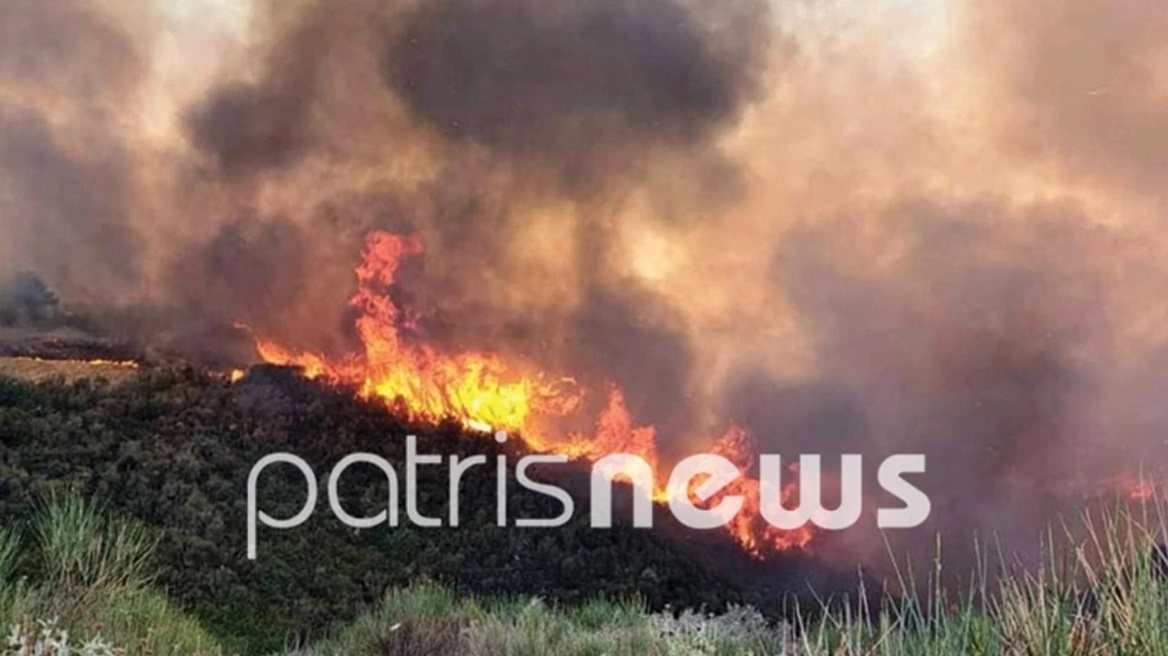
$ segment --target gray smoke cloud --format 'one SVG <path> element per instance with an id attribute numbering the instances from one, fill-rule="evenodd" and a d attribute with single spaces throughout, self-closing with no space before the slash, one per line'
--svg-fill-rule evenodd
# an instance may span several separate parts
<path id="1" fill-rule="evenodd" d="M 5 93 L 0 96 L 0 257 L 0 277 L 22 269 L 37 270 L 61 291 L 76 294 L 123 293 L 134 285 L 138 277 L 135 236 L 128 226 L 133 182 L 133 157 L 117 135 L 108 132 L 124 94 L 130 94 L 146 66 L 132 36 L 106 21 L 86 3 L 67 0 L 49 3 L 15 0 L 0 7 L 0 77 Z"/>
<path id="2" fill-rule="evenodd" d="M 758 82 L 758 61 L 768 40 L 765 6 L 759 2 L 735 0 L 715 9 L 717 25 L 702 24 L 699 5 L 673 0 L 648 0 L 632 3 L 609 0 L 552 4 L 531 0 L 442 0 L 418 4 L 404 15 L 385 53 L 385 77 L 414 114 L 452 138 L 474 140 L 506 156 L 528 156 L 570 170 L 586 165 L 597 149 L 658 147 L 676 144 L 702 144 L 716 127 L 735 119 Z"/>
<path id="3" fill-rule="evenodd" d="M 116 143 L 96 145 L 92 151 L 80 156 L 71 155 L 43 117 L 31 112 L 12 109 L 0 111 L 0 176 L 4 179 L 6 191 L 0 203 L 8 245 L 4 266 L 9 272 L 34 268 L 64 292 L 86 294 L 131 288 L 137 280 L 137 243 L 127 224 L 131 178 L 129 157 Z"/>

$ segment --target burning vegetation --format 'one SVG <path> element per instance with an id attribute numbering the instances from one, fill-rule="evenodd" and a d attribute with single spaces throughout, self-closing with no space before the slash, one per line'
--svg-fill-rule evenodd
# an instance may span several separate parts
<path id="1" fill-rule="evenodd" d="M 362 353 L 336 362 L 316 353 L 292 353 L 277 344 L 260 340 L 255 348 L 267 363 L 300 367 L 308 378 L 320 378 L 354 386 L 363 396 L 381 399 L 411 419 L 438 422 L 452 418 L 467 429 L 488 436 L 499 430 L 518 434 L 528 449 L 594 462 L 610 454 L 638 455 L 650 464 L 656 476 L 652 497 L 659 502 L 690 490 L 669 490 L 656 442 L 656 430 L 652 425 L 638 426 L 631 417 L 621 390 L 612 388 L 606 406 L 596 421 L 594 435 L 552 433 L 562 417 L 580 411 L 582 393 L 571 378 L 560 378 L 507 363 L 499 355 L 486 352 L 446 355 L 428 345 L 407 345 L 400 334 L 402 316 L 388 293 L 402 258 L 422 251 L 418 238 L 374 232 L 367 241 L 363 262 L 356 270 L 358 289 L 351 303 L 360 312 L 355 325 L 364 348 Z M 740 428 L 733 427 L 715 443 L 715 451 L 738 464 L 745 478 L 718 496 L 743 492 L 751 500 L 742 513 L 727 528 L 745 549 L 759 557 L 809 545 L 816 528 L 810 523 L 799 529 L 784 531 L 770 526 L 759 516 L 759 482 L 749 477 L 746 469 L 754 458 L 750 442 Z M 788 481 L 782 494 L 785 504 L 797 499 L 797 484 Z"/>

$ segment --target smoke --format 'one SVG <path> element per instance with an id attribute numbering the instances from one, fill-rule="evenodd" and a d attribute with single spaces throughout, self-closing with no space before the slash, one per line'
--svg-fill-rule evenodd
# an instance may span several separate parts
<path id="1" fill-rule="evenodd" d="M 1134 455 L 1151 445 L 1151 436 L 1130 436 L 1121 453 L 1113 450 L 1114 433 L 1092 432 L 1099 401 L 1106 396 L 1113 334 L 1102 308 L 1107 290 L 1081 265 L 1098 246 L 1076 228 L 1082 219 L 1063 208 L 1036 209 L 1019 216 L 995 204 L 944 206 L 918 202 L 890 207 L 882 218 L 904 242 L 886 263 L 868 263 L 859 273 L 841 272 L 835 262 L 855 245 L 840 243 L 837 222 L 799 232 L 780 252 L 775 276 L 813 332 L 819 382 L 787 389 L 749 388 L 757 406 L 769 398 L 788 401 L 780 407 L 787 417 L 770 425 L 800 432 L 800 436 L 769 433 L 773 448 L 866 454 L 878 461 L 894 453 L 926 453 L 930 470 L 921 484 L 929 488 L 935 512 L 924 532 L 945 534 L 948 551 L 972 557 L 975 536 L 996 540 L 1009 550 L 1036 543 L 1045 521 L 1083 501 L 1082 494 L 1115 474 L 1119 459 L 1128 471 L 1139 471 Z M 921 536 L 889 535 L 894 543 Z"/>
<path id="2" fill-rule="evenodd" d="M 598 178 L 613 171 L 578 171 L 587 166 L 620 167 L 619 161 L 589 162 L 601 151 L 637 149 L 702 144 L 716 127 L 734 119 L 757 82 L 757 62 L 767 42 L 764 7 L 759 2 L 732 0 L 703 18 L 698 5 L 675 0 L 648 0 L 632 3 L 609 0 L 552 4 L 533 0 L 443 0 L 418 4 L 403 16 L 385 52 L 385 78 L 414 114 L 450 138 L 475 141 L 506 157 L 526 157 L 562 169 Z"/>
<path id="3" fill-rule="evenodd" d="M 131 182 L 127 155 L 114 144 L 97 144 L 94 151 L 71 157 L 44 118 L 31 112 L 8 108 L 0 113 L 0 174 L 6 184 L 0 211 L 6 217 L 3 226 L 7 237 L 4 260 L 7 271 L 37 268 L 65 292 L 84 292 L 128 288 L 135 283 L 137 276 L 137 246 L 126 224 Z"/>
<path id="4" fill-rule="evenodd" d="M 134 285 L 138 276 L 134 234 L 126 228 L 133 183 L 132 154 L 123 146 L 117 120 L 118 104 L 132 92 L 146 65 L 133 39 L 82 2 L 46 2 L 15 0 L 0 7 L 0 235 L 0 275 L 36 268 L 63 292 L 87 294 L 105 290 L 124 290 Z"/>
<path id="5" fill-rule="evenodd" d="M 1168 161 L 1168 132 L 1161 118 L 1166 105 L 1162 79 L 1156 74 L 1165 58 L 1164 37 L 1168 30 L 1168 15 L 1156 3 L 1131 0 L 1109 3 L 1086 0 L 1058 1 L 1044 0 L 1007 6 L 978 6 L 971 11 L 972 38 L 991 45 L 984 56 L 994 74 L 995 93 L 1007 101 L 1003 135 L 1006 146 L 1024 156 L 1042 160 L 1089 184 L 1125 186 L 1142 193 L 1159 194 Z"/>
<path id="6" fill-rule="evenodd" d="M 902 540 L 913 549 L 941 529 L 955 546 L 974 533 L 998 535 L 1008 546 L 1031 542 L 1046 521 L 1121 475 L 1162 466 L 1156 447 L 1168 420 L 1154 391 L 1164 388 L 1168 317 L 1165 289 L 1163 77 L 1168 11 L 1142 0 L 1039 0 L 1027 3 L 698 0 L 368 0 L 245 4 L 198 28 L 218 45 L 178 64 L 161 43 L 183 31 L 161 13 L 123 11 L 116 2 L 15 2 L 0 5 L 0 263 L 41 274 L 66 302 L 149 308 L 142 332 L 199 358 L 247 358 L 248 329 L 289 346 L 338 353 L 354 348 L 347 301 L 363 236 L 372 229 L 419 232 L 427 252 L 404 265 L 396 299 L 420 319 L 410 336 L 452 349 L 490 349 L 579 377 L 591 391 L 620 384 L 639 423 L 656 425 L 669 450 L 684 454 L 735 422 L 749 429 L 767 452 L 927 453 L 934 523 Z M 886 559 L 882 538 L 856 531 L 821 547 L 867 563 Z"/>
<path id="7" fill-rule="evenodd" d="M 318 22 L 308 21 L 298 26 L 288 35 L 281 35 L 260 58 L 263 67 L 259 80 L 231 80 L 217 87 L 188 111 L 187 119 L 190 141 L 195 148 L 212 155 L 219 174 L 230 180 L 252 171 L 276 168 L 292 163 L 309 152 L 314 145 L 312 115 L 314 97 L 319 93 L 319 78 L 330 50 L 343 37 L 326 18 Z"/>
<path id="8" fill-rule="evenodd" d="M 341 244 L 356 254 L 363 232 L 377 227 L 421 232 L 428 251 L 424 262 L 406 269 L 404 302 L 420 298 L 425 338 L 459 348 L 478 347 L 512 352 L 594 378 L 633 386 L 632 401 L 648 420 L 683 426 L 689 351 L 685 326 L 670 313 L 645 311 L 664 302 L 621 270 L 620 208 L 640 194 L 657 207 L 676 202 L 675 179 L 665 186 L 654 180 L 655 169 L 668 169 L 686 181 L 688 202 L 715 205 L 733 185 L 737 170 L 715 143 L 759 95 L 772 36 L 765 4 L 756 0 L 734 0 L 714 9 L 677 0 L 597 1 L 558 5 L 522 0 L 445 0 L 441 2 L 311 4 L 267 22 L 258 74 L 213 88 L 186 116 L 189 139 L 225 181 L 308 235 L 309 250 Z M 255 251 L 279 248 L 279 240 L 252 240 L 244 269 L 264 281 L 264 262 L 286 262 L 285 276 L 305 262 L 313 269 L 291 279 L 340 278 L 353 259 L 302 252 L 295 263 L 280 253 Z M 205 293 L 260 332 L 319 348 L 307 338 L 332 331 L 296 323 L 298 334 L 290 334 L 279 310 L 256 312 L 248 293 L 233 295 L 198 289 L 194 296 Z M 321 212 L 268 201 L 313 171 L 323 171 L 344 190 L 321 190 L 315 180 L 289 200 L 320 204 Z M 341 308 L 348 285 L 335 285 L 324 307 Z M 533 289 L 533 278 L 562 279 L 564 289 Z M 230 286 L 222 267 L 194 279 Z M 346 217 L 350 230 L 320 221 L 322 214 Z M 185 257 L 181 269 L 188 280 L 193 260 Z M 337 171 L 351 171 L 357 180 L 340 180 Z"/>

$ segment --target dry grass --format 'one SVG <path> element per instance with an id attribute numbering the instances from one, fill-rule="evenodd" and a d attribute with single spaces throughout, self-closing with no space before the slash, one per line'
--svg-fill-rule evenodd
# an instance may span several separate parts
<path id="1" fill-rule="evenodd" d="M 134 376 L 137 371 L 137 365 L 133 363 L 102 360 L 51 360 L 35 358 L 13 357 L 0 357 L 0 375 L 35 382 L 61 377 L 70 382 L 87 378 L 103 378 L 114 384 L 122 382 Z"/>

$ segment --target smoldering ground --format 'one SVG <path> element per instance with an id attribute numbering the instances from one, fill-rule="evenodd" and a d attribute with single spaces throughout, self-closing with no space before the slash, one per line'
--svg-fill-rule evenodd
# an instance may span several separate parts
<path id="1" fill-rule="evenodd" d="M 78 1 L 5 4 L 0 56 L 0 230 L 5 269 L 34 269 L 70 302 L 134 309 L 136 331 L 204 358 L 247 359 L 249 338 L 236 323 L 291 346 L 342 353 L 354 347 L 348 298 L 364 234 L 373 228 L 420 232 L 428 252 L 405 265 L 397 299 L 421 318 L 410 336 L 451 348 L 489 348 L 579 377 L 590 387 L 624 386 L 637 421 L 657 424 L 667 448 L 683 454 L 734 422 L 750 428 L 765 451 L 927 452 L 935 523 L 902 541 L 931 545 L 930 534 L 998 533 L 1014 544 L 1030 542 L 1048 518 L 1123 474 L 1159 467 L 1165 331 L 1162 147 L 1160 76 L 1168 14 L 1154 2 L 1085 0 L 997 5 L 961 0 L 925 3 L 458 0 L 326 3 L 236 3 L 207 30 L 229 45 L 187 55 L 197 74 L 160 60 L 162 37 L 183 32 L 164 15 Z M 830 548 L 870 562 L 886 559 L 881 538 L 854 531 Z"/>

